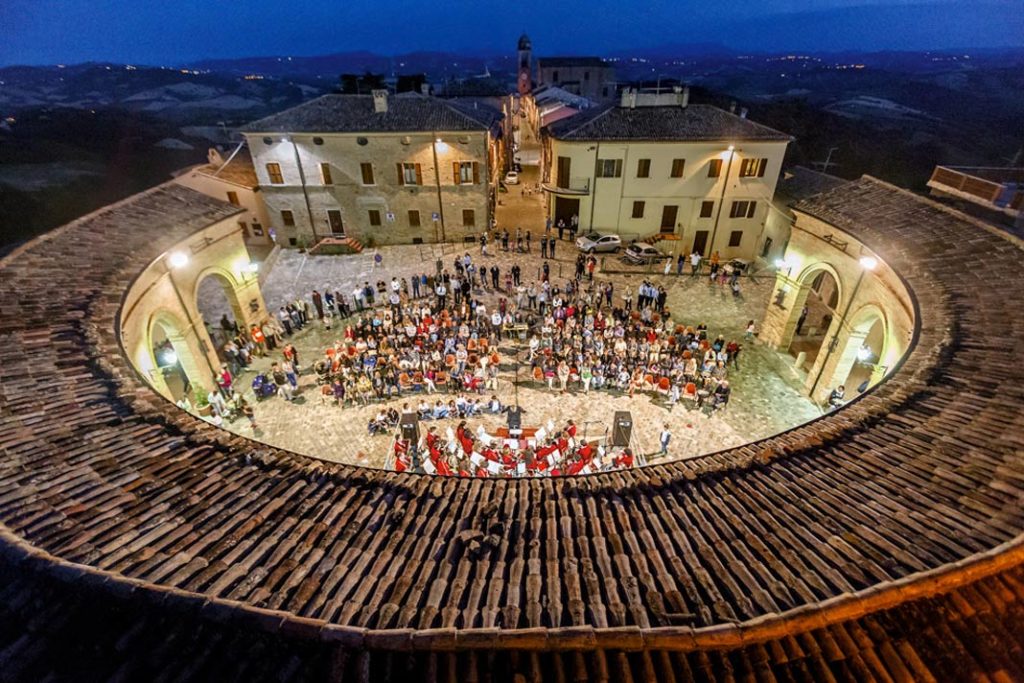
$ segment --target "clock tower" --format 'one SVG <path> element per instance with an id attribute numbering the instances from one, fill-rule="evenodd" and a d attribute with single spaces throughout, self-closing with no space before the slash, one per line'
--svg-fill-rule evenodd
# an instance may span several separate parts
<path id="1" fill-rule="evenodd" d="M 531 54 L 532 46 L 528 37 L 525 33 L 519 37 L 518 46 L 518 65 L 517 90 L 520 95 L 525 95 L 530 93 L 532 88 L 532 65 Z"/>

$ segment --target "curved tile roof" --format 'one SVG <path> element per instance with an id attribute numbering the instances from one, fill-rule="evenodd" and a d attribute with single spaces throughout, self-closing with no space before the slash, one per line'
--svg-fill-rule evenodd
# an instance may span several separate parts
<path id="1" fill-rule="evenodd" d="M 399 474 L 320 462 L 249 441 L 184 414 L 142 384 L 119 349 L 115 323 L 126 284 L 161 251 L 236 209 L 181 187 L 165 185 L 70 224 L 0 260 L 0 548 L 24 567 L 48 567 L 63 581 L 80 582 L 168 609 L 198 609 L 221 621 L 237 614 L 301 638 L 373 639 L 374 648 L 523 646 L 584 648 L 615 641 L 634 649 L 658 642 L 706 643 L 736 627 L 844 605 L 850 593 L 897 595 L 917 574 L 941 568 L 967 573 L 965 560 L 1019 539 L 1024 523 L 1024 370 L 1020 363 L 1024 316 L 1010 293 L 1022 289 L 1021 245 L 963 216 L 869 177 L 803 201 L 796 209 L 824 218 L 855 235 L 905 277 L 916 298 L 918 325 L 914 347 L 890 379 L 843 410 L 758 443 L 693 460 L 573 479 L 468 481 Z"/>

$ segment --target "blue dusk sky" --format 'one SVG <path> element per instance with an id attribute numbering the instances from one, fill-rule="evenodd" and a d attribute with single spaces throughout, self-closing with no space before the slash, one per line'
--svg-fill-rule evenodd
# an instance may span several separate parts
<path id="1" fill-rule="evenodd" d="M 650 47 L 716 43 L 742 52 L 981 48 L 1024 46 L 1024 16 L 1022 0 L 655 0 L 633 3 L 616 0 L 519 0 L 499 3 L 492 0 L 334 0 L 326 2 L 263 0 L 0 0 L 0 64 L 43 64 L 100 61 L 174 65 L 204 58 L 316 55 L 359 50 L 393 54 L 422 50 L 496 54 L 509 52 L 520 32 L 527 31 L 538 54 L 587 53 L 601 55 Z"/>

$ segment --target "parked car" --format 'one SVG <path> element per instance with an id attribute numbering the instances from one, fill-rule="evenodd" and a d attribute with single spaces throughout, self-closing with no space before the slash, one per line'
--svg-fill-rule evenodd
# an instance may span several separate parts
<path id="1" fill-rule="evenodd" d="M 504 181 L 507 185 L 515 185 L 519 184 L 519 175 L 517 171 L 512 170 L 512 171 L 507 172 Z"/>
<path id="2" fill-rule="evenodd" d="M 650 244 L 642 242 L 636 242 L 628 247 L 624 255 L 625 260 L 635 264 L 642 264 L 653 263 L 669 257 Z"/>
<path id="3" fill-rule="evenodd" d="M 619 236 L 614 234 L 603 234 L 596 232 L 591 232 L 577 238 L 576 243 L 577 248 L 581 251 L 589 254 L 599 252 L 603 253 L 618 252 L 621 247 L 621 240 Z"/>

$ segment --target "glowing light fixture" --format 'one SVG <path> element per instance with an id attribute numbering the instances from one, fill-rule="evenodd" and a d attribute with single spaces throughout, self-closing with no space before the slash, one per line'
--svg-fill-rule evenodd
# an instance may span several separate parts
<path id="1" fill-rule="evenodd" d="M 176 352 L 172 349 L 165 349 L 161 354 L 161 359 L 165 366 L 172 366 L 178 363 L 178 358 Z"/>
<path id="2" fill-rule="evenodd" d="M 878 261 L 874 257 L 866 256 L 861 258 L 859 262 L 864 269 L 869 270 L 873 270 L 877 267 Z"/>
<path id="3" fill-rule="evenodd" d="M 438 152 L 444 153 L 449 150 L 449 145 L 442 140 L 441 138 L 437 138 L 435 141 L 436 148 Z"/>
<path id="4" fill-rule="evenodd" d="M 863 363 L 871 359 L 873 354 L 870 348 L 865 345 L 860 347 L 857 351 L 857 360 Z"/>
<path id="5" fill-rule="evenodd" d="M 257 273 L 259 270 L 259 263 L 255 262 L 250 262 L 244 265 L 243 270 L 248 273 L 253 274 Z"/>
<path id="6" fill-rule="evenodd" d="M 168 259 L 170 266 L 177 269 L 183 267 L 189 263 L 189 256 L 183 252 L 178 251 L 170 253 Z"/>

